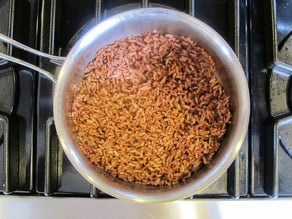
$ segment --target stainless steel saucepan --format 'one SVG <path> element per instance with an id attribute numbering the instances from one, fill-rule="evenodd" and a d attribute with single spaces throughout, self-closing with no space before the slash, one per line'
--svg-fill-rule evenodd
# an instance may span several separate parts
<path id="1" fill-rule="evenodd" d="M 63 63 L 56 82 L 54 93 L 53 107 L 55 124 L 59 139 L 65 153 L 73 165 L 83 177 L 87 179 L 90 183 L 106 193 L 118 198 L 143 202 L 157 202 L 177 200 L 193 195 L 197 193 L 210 185 L 223 175 L 234 160 L 237 155 L 246 136 L 249 121 L 250 105 L 249 91 L 247 81 L 243 70 L 236 56 L 232 50 L 222 37 L 207 25 L 199 20 L 184 13 L 174 10 L 158 8 L 144 8 L 129 11 L 115 15 L 98 24 L 80 38 L 70 51 Z M 95 167 L 80 153 L 76 147 L 76 142 L 72 128 L 72 123 L 69 116 L 72 99 L 72 90 L 73 86 L 79 83 L 83 76 L 84 71 L 88 62 L 92 60 L 97 50 L 104 46 L 117 40 L 128 36 L 140 34 L 144 32 L 154 30 L 164 33 L 170 33 L 176 35 L 180 35 L 189 36 L 214 57 L 218 70 L 217 76 L 227 91 L 231 98 L 232 120 L 221 147 L 210 164 L 202 168 L 187 181 L 178 185 L 161 187 L 145 186 L 129 183 L 122 182 L 101 171 L 97 171 Z M 50 73 L 17 59 L 1 54 L 0 57 L 26 66 L 32 68 L 54 80 L 54 76 Z M 51 56 L 50 59 L 62 61 L 62 58 Z M 8 44 L 12 41 L 2 38 Z M 38 55 L 45 55 L 39 52 Z M 11 43 L 15 45 L 15 41 Z"/>

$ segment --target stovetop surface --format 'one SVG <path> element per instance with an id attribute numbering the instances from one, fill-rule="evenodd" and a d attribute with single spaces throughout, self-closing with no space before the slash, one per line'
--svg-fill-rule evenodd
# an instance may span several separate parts
<path id="1" fill-rule="evenodd" d="M 0 0 L 0 32 L 30 46 L 52 54 L 65 56 L 78 37 L 95 24 L 118 12 L 138 7 L 170 7 L 190 14 L 200 19 L 215 29 L 231 46 L 239 58 L 249 82 L 251 98 L 251 114 L 249 132 L 238 156 L 226 173 L 212 185 L 198 194 L 194 195 L 189 199 L 204 198 L 238 198 L 261 197 L 292 197 L 292 159 L 292 146 L 291 85 L 290 80 L 292 72 L 291 52 L 292 18 L 292 3 L 288 0 L 251 1 L 247 0 L 223 1 L 205 1 L 187 0 L 183 1 L 149 0 L 125 0 L 121 1 L 103 0 L 74 1 L 70 0 Z M 29 69 L 0 60 L 0 192 L 4 195 L 31 195 L 112 198 L 97 189 L 80 176 L 70 163 L 59 144 L 54 124 L 52 105 L 53 85 L 51 81 Z M 56 74 L 58 70 L 50 61 L 33 56 L 10 46 L 0 43 L 0 51 L 28 61 Z"/>

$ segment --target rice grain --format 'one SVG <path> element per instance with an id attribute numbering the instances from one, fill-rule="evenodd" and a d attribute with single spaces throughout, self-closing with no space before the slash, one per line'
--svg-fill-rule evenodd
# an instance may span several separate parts
<path id="1" fill-rule="evenodd" d="M 95 165 L 109 174 L 126 182 L 133 182 L 145 185 L 172 185 L 184 181 L 204 165 L 209 164 L 220 146 L 231 117 L 229 98 L 224 89 L 215 76 L 216 68 L 214 60 L 207 52 L 188 37 L 179 37 L 169 34 L 162 34 L 155 32 L 148 32 L 137 36 L 133 36 L 117 41 L 102 48 L 97 52 L 94 59 L 88 64 L 82 81 L 75 87 L 71 116 L 74 126 L 79 150 Z"/>

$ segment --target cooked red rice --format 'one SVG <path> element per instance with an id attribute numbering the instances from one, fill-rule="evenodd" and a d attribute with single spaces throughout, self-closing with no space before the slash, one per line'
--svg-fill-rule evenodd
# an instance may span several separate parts
<path id="1" fill-rule="evenodd" d="M 146 185 L 167 185 L 176 184 L 187 179 L 202 166 L 209 163 L 220 146 L 223 137 L 231 117 L 229 99 L 223 88 L 215 77 L 216 67 L 212 57 L 188 37 L 176 37 L 170 34 L 161 34 L 154 32 L 149 32 L 138 36 L 132 36 L 115 42 L 100 49 L 87 67 L 83 79 L 75 90 L 71 117 L 74 124 L 79 148 L 94 165 L 115 177 L 127 182 L 134 182 Z"/>

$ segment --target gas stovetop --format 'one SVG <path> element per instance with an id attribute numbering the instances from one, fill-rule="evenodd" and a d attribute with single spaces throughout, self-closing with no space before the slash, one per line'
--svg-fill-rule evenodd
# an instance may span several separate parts
<path id="1" fill-rule="evenodd" d="M 292 197 L 292 118 L 292 86 L 291 82 L 292 66 L 291 54 L 292 44 L 292 3 L 288 0 L 251 1 L 247 0 L 221 1 L 204 1 L 188 0 L 182 1 L 168 0 L 125 0 L 121 1 L 103 0 L 74 1 L 70 0 L 0 0 L 0 32 L 30 46 L 48 53 L 65 56 L 78 37 L 99 21 L 119 12 L 140 7 L 162 7 L 173 8 L 190 14 L 200 19 L 215 29 L 230 45 L 238 56 L 249 81 L 251 100 L 251 115 L 249 132 L 238 156 L 226 173 L 212 185 L 198 194 L 193 195 L 188 199 L 232 198 Z M 22 195 L 26 196 L 85 197 L 111 199 L 113 198 L 97 189 L 80 176 L 67 159 L 60 146 L 54 125 L 52 106 L 53 85 L 51 81 L 29 69 L 0 60 L 0 192 L 4 197 Z M 31 55 L 0 42 L 0 51 L 35 64 L 55 74 L 59 71 L 50 61 Z"/>

